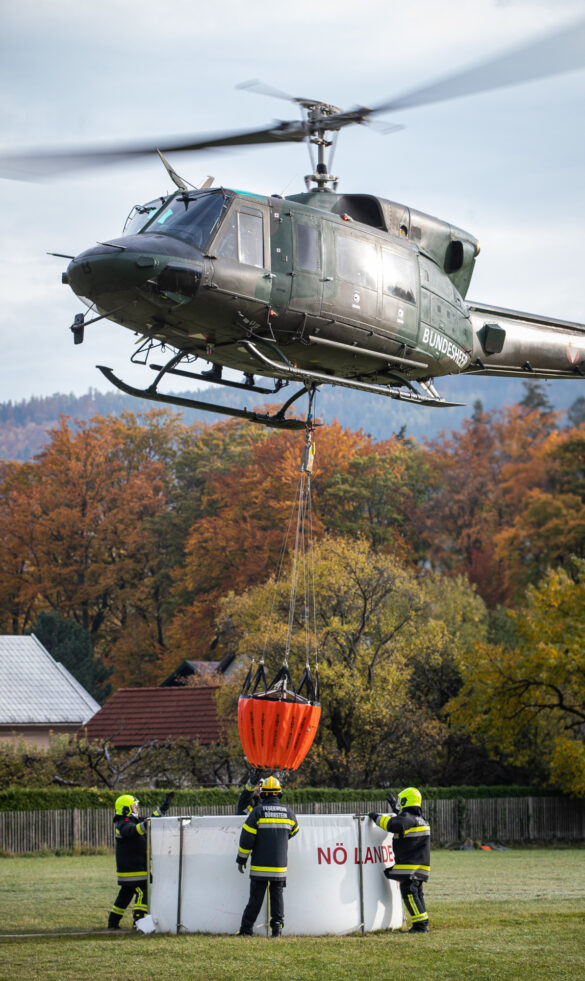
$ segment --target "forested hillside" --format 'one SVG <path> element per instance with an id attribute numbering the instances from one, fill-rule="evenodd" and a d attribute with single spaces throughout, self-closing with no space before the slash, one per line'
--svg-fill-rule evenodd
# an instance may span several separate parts
<path id="1" fill-rule="evenodd" d="M 585 429 L 551 410 L 538 386 L 517 405 L 486 413 L 478 404 L 459 430 L 425 442 L 399 436 L 378 441 L 337 424 L 320 427 L 312 482 L 318 648 L 323 682 L 323 719 L 316 745 L 300 774 L 315 784 L 394 785 L 407 779 L 436 784 L 549 780 L 578 794 L 585 790 Z M 296 491 L 303 435 L 270 430 L 236 420 L 190 425 L 162 409 L 145 415 L 101 416 L 75 426 L 62 419 L 34 461 L 0 463 L 0 632 L 20 634 L 40 627 L 48 638 L 64 623 L 84 631 L 83 670 L 95 688 L 157 685 L 186 658 L 217 658 L 232 650 L 245 659 L 265 653 L 268 672 L 282 659 L 287 595 L 286 570 L 278 589 L 272 582 Z M 238 689 L 227 684 L 222 691 L 222 711 L 232 716 Z M 289 663 L 296 674 L 303 659 L 302 645 L 293 642 Z M 268 607 L 276 611 L 276 622 L 267 621 Z"/>
<path id="2" fill-rule="evenodd" d="M 531 384 L 516 380 L 473 378 L 444 378 L 437 383 L 443 398 L 465 403 L 462 407 L 439 409 L 409 405 L 376 396 L 368 396 L 355 391 L 329 387 L 318 393 L 316 403 L 317 416 L 327 423 L 337 420 L 345 428 L 364 431 L 377 440 L 384 440 L 401 431 L 417 439 L 432 438 L 441 432 L 460 428 L 465 418 L 471 417 L 476 400 L 480 400 L 484 409 L 489 410 L 516 403 L 523 398 L 524 389 Z M 102 393 L 93 389 L 83 396 L 57 394 L 46 397 L 33 397 L 17 402 L 0 402 L 0 459 L 22 461 L 32 459 L 45 443 L 48 431 L 58 425 L 61 415 L 87 423 L 95 414 L 120 416 L 123 411 L 145 412 L 155 407 L 155 403 L 137 399 L 119 392 Z M 537 383 L 550 405 L 559 410 L 567 410 L 577 402 L 576 413 L 585 417 L 585 386 L 577 382 Z M 228 405 L 252 407 L 251 395 L 227 388 L 208 388 L 196 394 L 197 399 Z M 180 414 L 187 426 L 202 420 L 212 425 L 218 417 L 210 413 L 168 407 L 170 411 Z M 183 392 L 178 394 L 193 397 L 193 393 Z M 276 396 L 275 404 L 283 400 Z"/>

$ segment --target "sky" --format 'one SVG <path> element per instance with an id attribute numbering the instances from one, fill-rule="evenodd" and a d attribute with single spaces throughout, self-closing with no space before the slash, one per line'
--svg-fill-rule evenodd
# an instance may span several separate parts
<path id="1" fill-rule="evenodd" d="M 0 154 L 38 146 L 75 145 L 265 127 L 276 119 L 297 119 L 297 106 L 236 88 L 251 77 L 296 96 L 318 98 L 344 108 L 381 102 L 458 69 L 496 56 L 585 15 L 585 0 L 404 0 L 295 0 L 295 5 L 256 0 L 225 0 L 220 4 L 188 0 L 59 0 L 0 0 Z M 389 136 L 362 125 L 342 131 L 333 165 L 343 191 L 377 194 L 440 217 L 475 234 L 482 247 L 468 298 L 584 323 L 582 258 L 585 241 L 585 70 L 393 114 L 391 121 L 405 128 Z M 130 208 L 174 189 L 157 157 L 140 162 L 68 175 L 40 183 L 0 180 L 0 401 L 71 392 L 78 395 L 109 387 L 94 365 L 106 364 L 136 385 L 144 382 L 127 363 L 137 341 L 132 333 L 105 320 L 87 328 L 85 344 L 74 346 L 69 326 L 83 306 L 60 278 L 68 263 L 47 253 L 77 254 L 96 243 L 119 235 Z M 217 184 L 267 194 L 300 192 L 310 165 L 303 144 L 169 156 L 177 172 L 194 184 L 213 174 Z"/>

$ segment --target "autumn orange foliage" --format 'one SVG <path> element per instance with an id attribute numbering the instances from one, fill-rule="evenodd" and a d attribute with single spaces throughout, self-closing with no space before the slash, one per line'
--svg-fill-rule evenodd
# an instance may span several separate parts
<path id="1" fill-rule="evenodd" d="M 54 611 L 86 628 L 101 659 L 114 669 L 113 685 L 157 684 L 185 658 L 199 659 L 223 653 L 222 644 L 209 651 L 216 635 L 215 620 L 219 602 L 229 591 L 240 593 L 274 575 L 296 496 L 304 434 L 269 430 L 236 420 L 188 427 L 168 412 L 154 411 L 142 416 L 96 417 L 89 423 L 74 423 L 63 418 L 34 462 L 0 464 L 0 629 L 6 633 L 24 633 L 42 610 Z M 562 429 L 556 414 L 521 405 L 486 414 L 478 408 L 461 429 L 424 446 L 397 436 L 381 442 L 334 424 L 316 428 L 316 456 L 313 477 L 313 535 L 364 539 L 374 551 L 390 554 L 407 566 L 469 576 L 488 606 L 514 602 L 526 585 L 572 554 L 585 555 L 585 429 Z"/>

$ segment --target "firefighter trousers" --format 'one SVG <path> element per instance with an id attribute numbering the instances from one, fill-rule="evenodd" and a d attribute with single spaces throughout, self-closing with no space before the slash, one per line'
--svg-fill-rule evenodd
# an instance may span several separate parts
<path id="1" fill-rule="evenodd" d="M 267 886 L 269 886 L 270 910 L 270 925 L 273 930 L 284 922 L 284 909 L 283 888 L 286 882 L 282 879 L 267 879 L 250 877 L 250 893 L 248 903 L 243 913 L 240 930 L 241 933 L 250 933 L 260 912 Z"/>
<path id="2" fill-rule="evenodd" d="M 400 889 L 402 898 L 405 906 L 412 919 L 412 928 L 418 931 L 425 932 L 428 930 L 428 915 L 425 903 L 423 889 L 423 882 L 415 878 L 410 878 L 400 882 Z"/>
<path id="3" fill-rule="evenodd" d="M 148 911 L 147 902 L 147 880 L 146 879 L 135 882 L 124 884 L 121 886 L 115 901 L 109 915 L 109 927 L 117 927 L 125 911 L 135 895 L 133 911 L 133 918 L 134 922 L 146 915 Z"/>

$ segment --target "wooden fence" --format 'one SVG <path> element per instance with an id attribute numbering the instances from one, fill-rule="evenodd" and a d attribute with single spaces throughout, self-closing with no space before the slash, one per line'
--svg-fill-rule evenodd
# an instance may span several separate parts
<path id="1" fill-rule="evenodd" d="M 446 846 L 462 843 L 467 839 L 482 843 L 523 844 L 585 841 L 585 802 L 551 797 L 543 798 L 515 798 L 435 800 L 427 801 L 424 810 L 432 829 L 432 841 L 435 846 Z M 113 848 L 112 810 L 72 810 L 0 812 L 0 852 L 18 854 L 48 850 L 90 848 Z M 318 813 L 329 814 L 383 812 L 388 808 L 384 801 L 299 804 L 294 807 L 297 814 Z M 194 807 L 188 812 L 194 815 L 234 814 L 233 806 Z M 172 808 L 168 815 L 184 814 L 184 809 Z"/>

